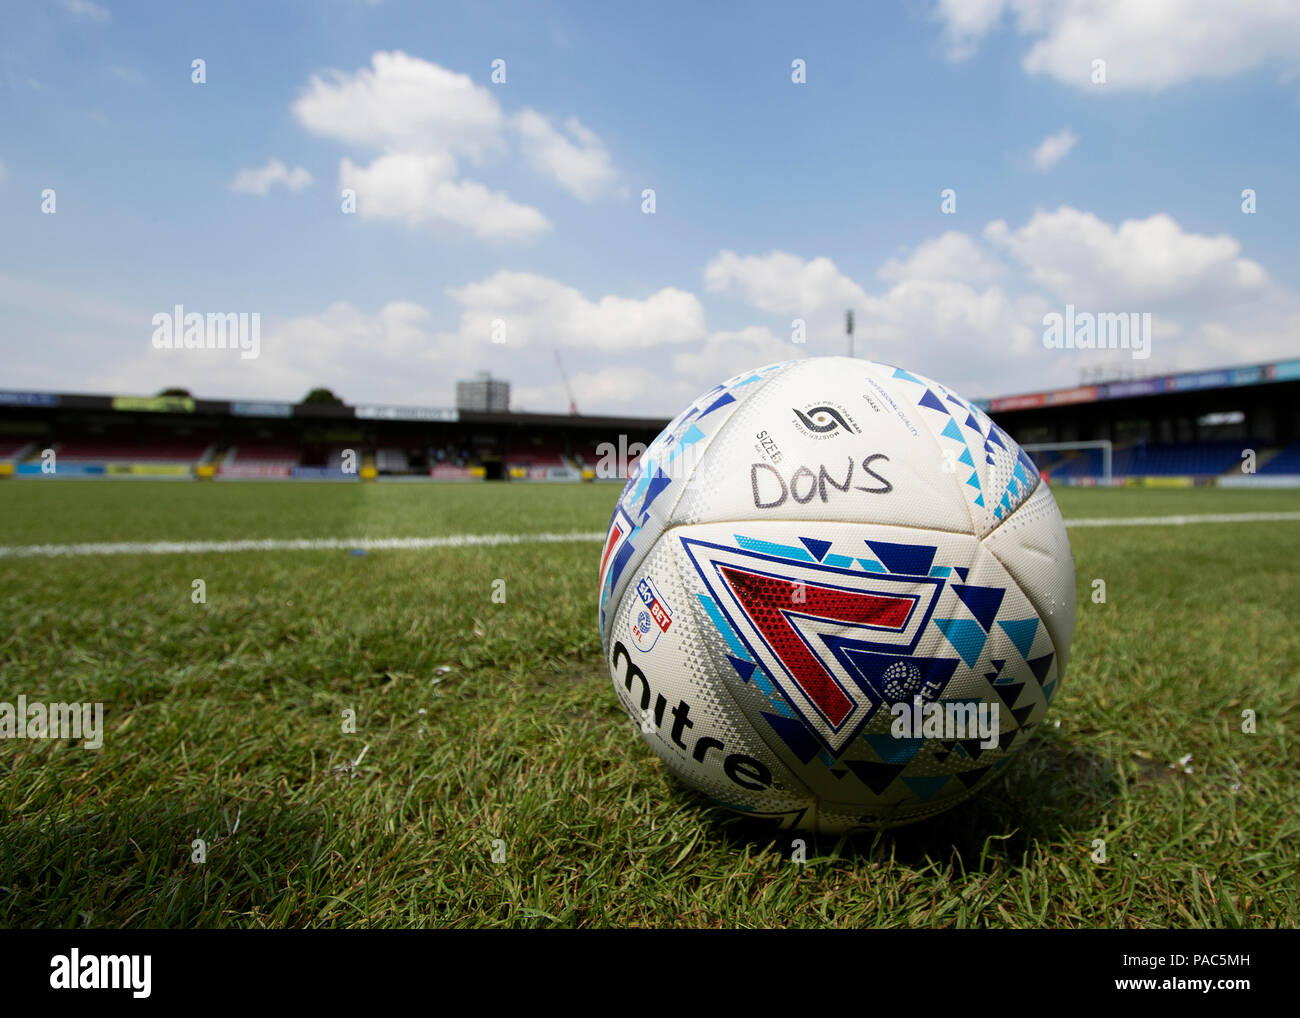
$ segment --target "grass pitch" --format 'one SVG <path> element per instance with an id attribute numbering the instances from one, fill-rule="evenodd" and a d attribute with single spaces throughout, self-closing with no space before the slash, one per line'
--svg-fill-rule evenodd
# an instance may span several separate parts
<path id="1" fill-rule="evenodd" d="M 1300 521 L 1072 529 L 1080 606 L 1069 673 L 1046 723 L 1002 779 L 977 799 L 933 820 L 867 839 L 807 838 L 807 863 L 792 862 L 791 836 L 735 819 L 672 784 L 619 707 L 601 660 L 594 605 L 597 542 L 412 550 L 243 552 L 0 559 L 0 701 L 104 701 L 106 736 L 98 752 L 67 741 L 0 741 L 0 926 L 639 926 L 1124 927 L 1299 926 L 1300 731 Z M 2 545 L 603 531 L 618 488 L 611 486 L 86 483 L 0 482 Z M 1066 518 L 1297 510 L 1292 492 L 1057 490 Z M 1257 732 L 1242 732 L 1243 710 L 1255 711 Z M 192 603 L 194 580 L 205 582 L 206 604 Z M 1106 603 L 1093 603 L 1094 580 L 1105 580 Z M 344 711 L 355 711 L 356 734 L 342 732 Z M 193 861 L 195 839 L 206 841 L 206 861 Z M 495 581 L 504 581 L 505 604 L 492 601 Z"/>

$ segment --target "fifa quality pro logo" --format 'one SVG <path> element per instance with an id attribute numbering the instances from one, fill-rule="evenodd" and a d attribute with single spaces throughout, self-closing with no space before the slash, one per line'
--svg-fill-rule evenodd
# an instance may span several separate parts
<path id="1" fill-rule="evenodd" d="M 827 402 L 820 402 L 802 409 L 795 407 L 791 408 L 795 415 L 794 426 L 808 437 L 816 439 L 832 438 L 840 434 L 860 434 L 861 430 L 845 408 L 838 404 Z"/>

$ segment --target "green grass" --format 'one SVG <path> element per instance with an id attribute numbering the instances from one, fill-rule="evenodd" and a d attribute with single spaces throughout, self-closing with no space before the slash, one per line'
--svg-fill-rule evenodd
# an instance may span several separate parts
<path id="1" fill-rule="evenodd" d="M 736 820 L 672 784 L 620 709 L 601 661 L 594 604 L 597 543 L 415 551 L 295 552 L 0 560 L 0 700 L 104 701 L 107 736 L 97 753 L 66 742 L 0 741 L 0 926 L 860 926 L 1171 927 L 1300 925 L 1295 847 L 1300 841 L 1300 644 L 1296 632 L 1300 522 L 1072 530 L 1080 604 L 1070 670 L 1047 723 L 1001 781 L 975 800 L 933 820 L 868 839 L 808 838 L 808 863 L 791 862 L 791 836 Z M 0 482 L 1 544 L 603 530 L 617 487 Z M 1289 492 L 1058 490 L 1066 517 L 1300 510 Z M 206 863 L 190 861 L 194 837 L 209 841 Z M 1243 709 L 1257 712 L 1257 734 L 1241 733 Z M 191 603 L 193 579 L 206 581 L 207 604 Z M 1106 580 L 1107 603 L 1092 603 L 1093 579 Z M 356 734 L 340 731 L 344 710 L 356 711 Z M 1090 861 L 1096 838 L 1106 839 L 1106 863 Z M 491 600 L 494 580 L 505 580 L 506 603 Z M 493 840 L 505 842 L 506 862 L 492 863 Z M 1192 773 L 1167 766 L 1190 753 Z"/>

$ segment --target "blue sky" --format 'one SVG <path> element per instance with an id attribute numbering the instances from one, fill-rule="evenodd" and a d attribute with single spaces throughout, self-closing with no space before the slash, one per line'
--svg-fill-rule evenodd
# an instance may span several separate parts
<path id="1" fill-rule="evenodd" d="M 1265 360 L 1300 354 L 1300 264 L 1295 167 L 1300 166 L 1300 15 L 1263 0 L 1132 4 L 1075 0 L 952 0 L 852 5 L 670 4 L 655 10 L 595 4 L 323 2 L 192 5 L 61 0 L 11 9 L 0 46 L 0 301 L 6 389 L 138 393 L 181 384 L 200 396 L 297 399 L 313 384 L 328 385 L 350 402 L 449 404 L 454 380 L 482 368 L 513 381 L 517 408 L 562 411 L 567 405 L 553 353 L 562 352 L 581 410 L 668 415 L 723 377 L 775 360 L 844 352 L 843 311 L 856 310 L 857 352 L 929 374 L 974 398 L 1078 383 L 1085 370 L 1134 375 Z M 1045 348 L 1043 318 L 1069 303 L 1084 311 L 1152 313 L 1151 355 Z M 191 312 L 258 312 L 263 334 L 257 359 L 222 350 L 155 350 L 152 317 L 179 304 Z M 340 211 L 344 187 L 356 192 L 356 213 Z M 956 191 L 956 213 L 941 212 L 943 189 Z M 1256 213 L 1242 213 L 1243 189 L 1256 191 Z M 206 82 L 191 82 L 192 60 L 205 60 Z M 55 213 L 41 212 L 44 190 L 54 189 Z M 792 81 L 793 60 L 805 61 L 805 83 Z M 654 189 L 655 212 L 643 212 L 644 189 Z"/>

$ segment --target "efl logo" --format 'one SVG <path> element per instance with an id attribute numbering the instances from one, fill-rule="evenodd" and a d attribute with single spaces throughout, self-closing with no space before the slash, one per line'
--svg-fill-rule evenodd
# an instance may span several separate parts
<path id="1" fill-rule="evenodd" d="M 635 610 L 630 622 L 631 635 L 640 651 L 649 651 L 654 645 L 660 634 L 668 631 L 672 621 L 672 613 L 648 577 L 642 577 L 638 583 L 637 592 L 643 607 Z"/>

